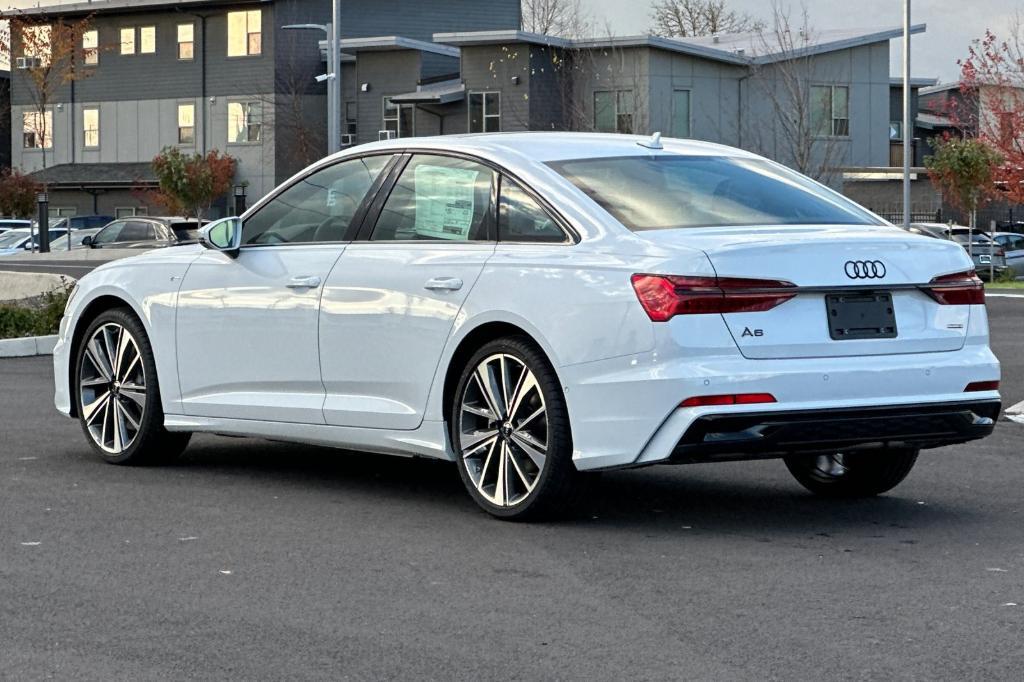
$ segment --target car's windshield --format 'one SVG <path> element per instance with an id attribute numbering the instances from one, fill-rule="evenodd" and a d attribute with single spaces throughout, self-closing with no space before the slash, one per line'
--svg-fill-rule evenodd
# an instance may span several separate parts
<path id="1" fill-rule="evenodd" d="M 0 248 L 10 248 L 16 246 L 28 236 L 29 233 L 10 231 L 0 235 Z"/>
<path id="2" fill-rule="evenodd" d="M 548 164 L 583 191 L 629 229 L 635 231 L 678 228 L 729 226 L 823 224 L 883 224 L 879 219 L 849 200 L 778 164 L 757 158 L 702 156 L 633 156 L 629 157 L 596 158 L 554 162 Z"/>

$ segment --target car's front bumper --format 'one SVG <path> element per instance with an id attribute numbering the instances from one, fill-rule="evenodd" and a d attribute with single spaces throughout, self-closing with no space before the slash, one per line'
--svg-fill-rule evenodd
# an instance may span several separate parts
<path id="1" fill-rule="evenodd" d="M 54 379 L 54 401 L 57 411 L 65 416 L 72 417 L 72 404 L 70 390 L 70 336 L 68 332 L 69 319 L 66 315 L 60 322 L 57 342 L 54 348 L 53 355 Z"/>

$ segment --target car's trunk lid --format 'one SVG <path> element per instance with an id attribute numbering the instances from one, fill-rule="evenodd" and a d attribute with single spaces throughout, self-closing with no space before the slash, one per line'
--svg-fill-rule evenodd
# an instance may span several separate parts
<path id="1" fill-rule="evenodd" d="M 706 253 L 718 276 L 787 281 L 799 287 L 797 296 L 768 311 L 725 313 L 724 319 L 742 355 L 754 359 L 830 357 L 954 351 L 964 346 L 971 306 L 941 305 L 918 287 L 938 276 L 967 270 L 972 266 L 961 248 L 952 243 L 908 234 L 890 226 L 786 226 L 745 228 L 697 228 L 643 232 L 643 238 L 663 246 L 675 245 L 701 249 Z M 887 329 L 886 310 L 894 320 L 894 329 Z"/>

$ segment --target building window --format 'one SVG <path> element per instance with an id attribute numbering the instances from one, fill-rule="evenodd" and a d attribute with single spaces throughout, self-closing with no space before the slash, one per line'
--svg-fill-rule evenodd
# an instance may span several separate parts
<path id="1" fill-rule="evenodd" d="M 483 93 L 469 93 L 469 132 L 499 132 L 501 115 L 499 92 L 487 92 Z"/>
<path id="2" fill-rule="evenodd" d="M 131 55 L 135 54 L 135 31 L 134 27 L 124 27 L 120 29 L 120 55 Z"/>
<path id="3" fill-rule="evenodd" d="M 195 105 L 191 103 L 178 105 L 178 140 L 179 144 L 194 144 L 195 140 Z"/>
<path id="4" fill-rule="evenodd" d="M 811 124 L 813 133 L 818 136 L 844 137 L 849 135 L 848 86 L 811 86 Z"/>
<path id="5" fill-rule="evenodd" d="M 83 139 L 85 148 L 95 148 L 99 147 L 99 109 L 94 107 L 83 108 Z"/>
<path id="6" fill-rule="evenodd" d="M 261 10 L 228 12 L 228 40 L 227 53 L 228 57 L 258 55 L 262 52 L 261 39 Z"/>
<path id="7" fill-rule="evenodd" d="M 134 207 L 115 207 L 115 217 L 119 219 L 124 218 L 128 218 L 138 216 L 148 216 L 148 207 L 144 206 L 138 206 Z"/>
<path id="8" fill-rule="evenodd" d="M 672 136 L 679 138 L 687 138 L 691 136 L 691 113 L 690 98 L 691 94 L 689 90 L 673 90 L 672 109 Z"/>
<path id="9" fill-rule="evenodd" d="M 77 215 L 77 207 L 50 207 L 50 214 L 59 217 L 69 217 Z"/>
<path id="10" fill-rule="evenodd" d="M 139 28 L 139 50 L 140 54 L 151 54 L 156 52 L 156 30 L 155 26 L 143 26 Z"/>
<path id="11" fill-rule="evenodd" d="M 178 24 L 177 28 L 178 60 L 192 60 L 194 57 L 194 23 Z"/>
<path id="12" fill-rule="evenodd" d="M 228 143 L 253 143 L 261 141 L 261 113 L 261 102 L 228 102 Z"/>
<path id="13" fill-rule="evenodd" d="M 892 141 L 902 141 L 903 138 L 902 133 L 902 121 L 890 121 L 889 128 L 889 139 Z"/>
<path id="14" fill-rule="evenodd" d="M 358 124 L 358 110 L 356 102 L 350 101 L 345 103 L 345 129 L 342 142 L 343 145 L 351 145 L 355 144 L 356 140 Z"/>
<path id="15" fill-rule="evenodd" d="M 90 30 L 83 32 L 82 37 L 83 61 L 86 65 L 94 65 L 98 64 L 99 53 L 98 48 L 98 30 Z"/>
<path id="16" fill-rule="evenodd" d="M 49 65 L 51 49 L 51 27 L 47 25 L 25 27 L 22 31 L 22 53 L 26 60 L 31 60 L 31 67 L 44 67 Z"/>
<path id="17" fill-rule="evenodd" d="M 414 129 L 414 107 L 410 105 L 404 105 L 392 102 L 390 97 L 383 97 L 383 127 L 381 132 L 392 138 L 412 137 Z"/>
<path id="18" fill-rule="evenodd" d="M 629 134 L 633 133 L 634 99 L 632 90 L 624 90 L 620 91 L 599 91 L 594 93 L 594 126 L 597 131 L 602 132 Z"/>
<path id="19" fill-rule="evenodd" d="M 47 111 L 43 113 L 36 111 L 28 111 L 23 113 L 23 148 L 28 149 L 52 149 L 52 111 Z"/>

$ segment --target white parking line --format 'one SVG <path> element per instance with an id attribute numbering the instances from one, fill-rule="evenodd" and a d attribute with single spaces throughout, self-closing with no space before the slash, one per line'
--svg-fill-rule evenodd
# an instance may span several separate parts
<path id="1" fill-rule="evenodd" d="M 1004 410 L 1007 418 L 1010 420 L 1014 421 L 1018 423 L 1024 424 L 1024 400 Z"/>

